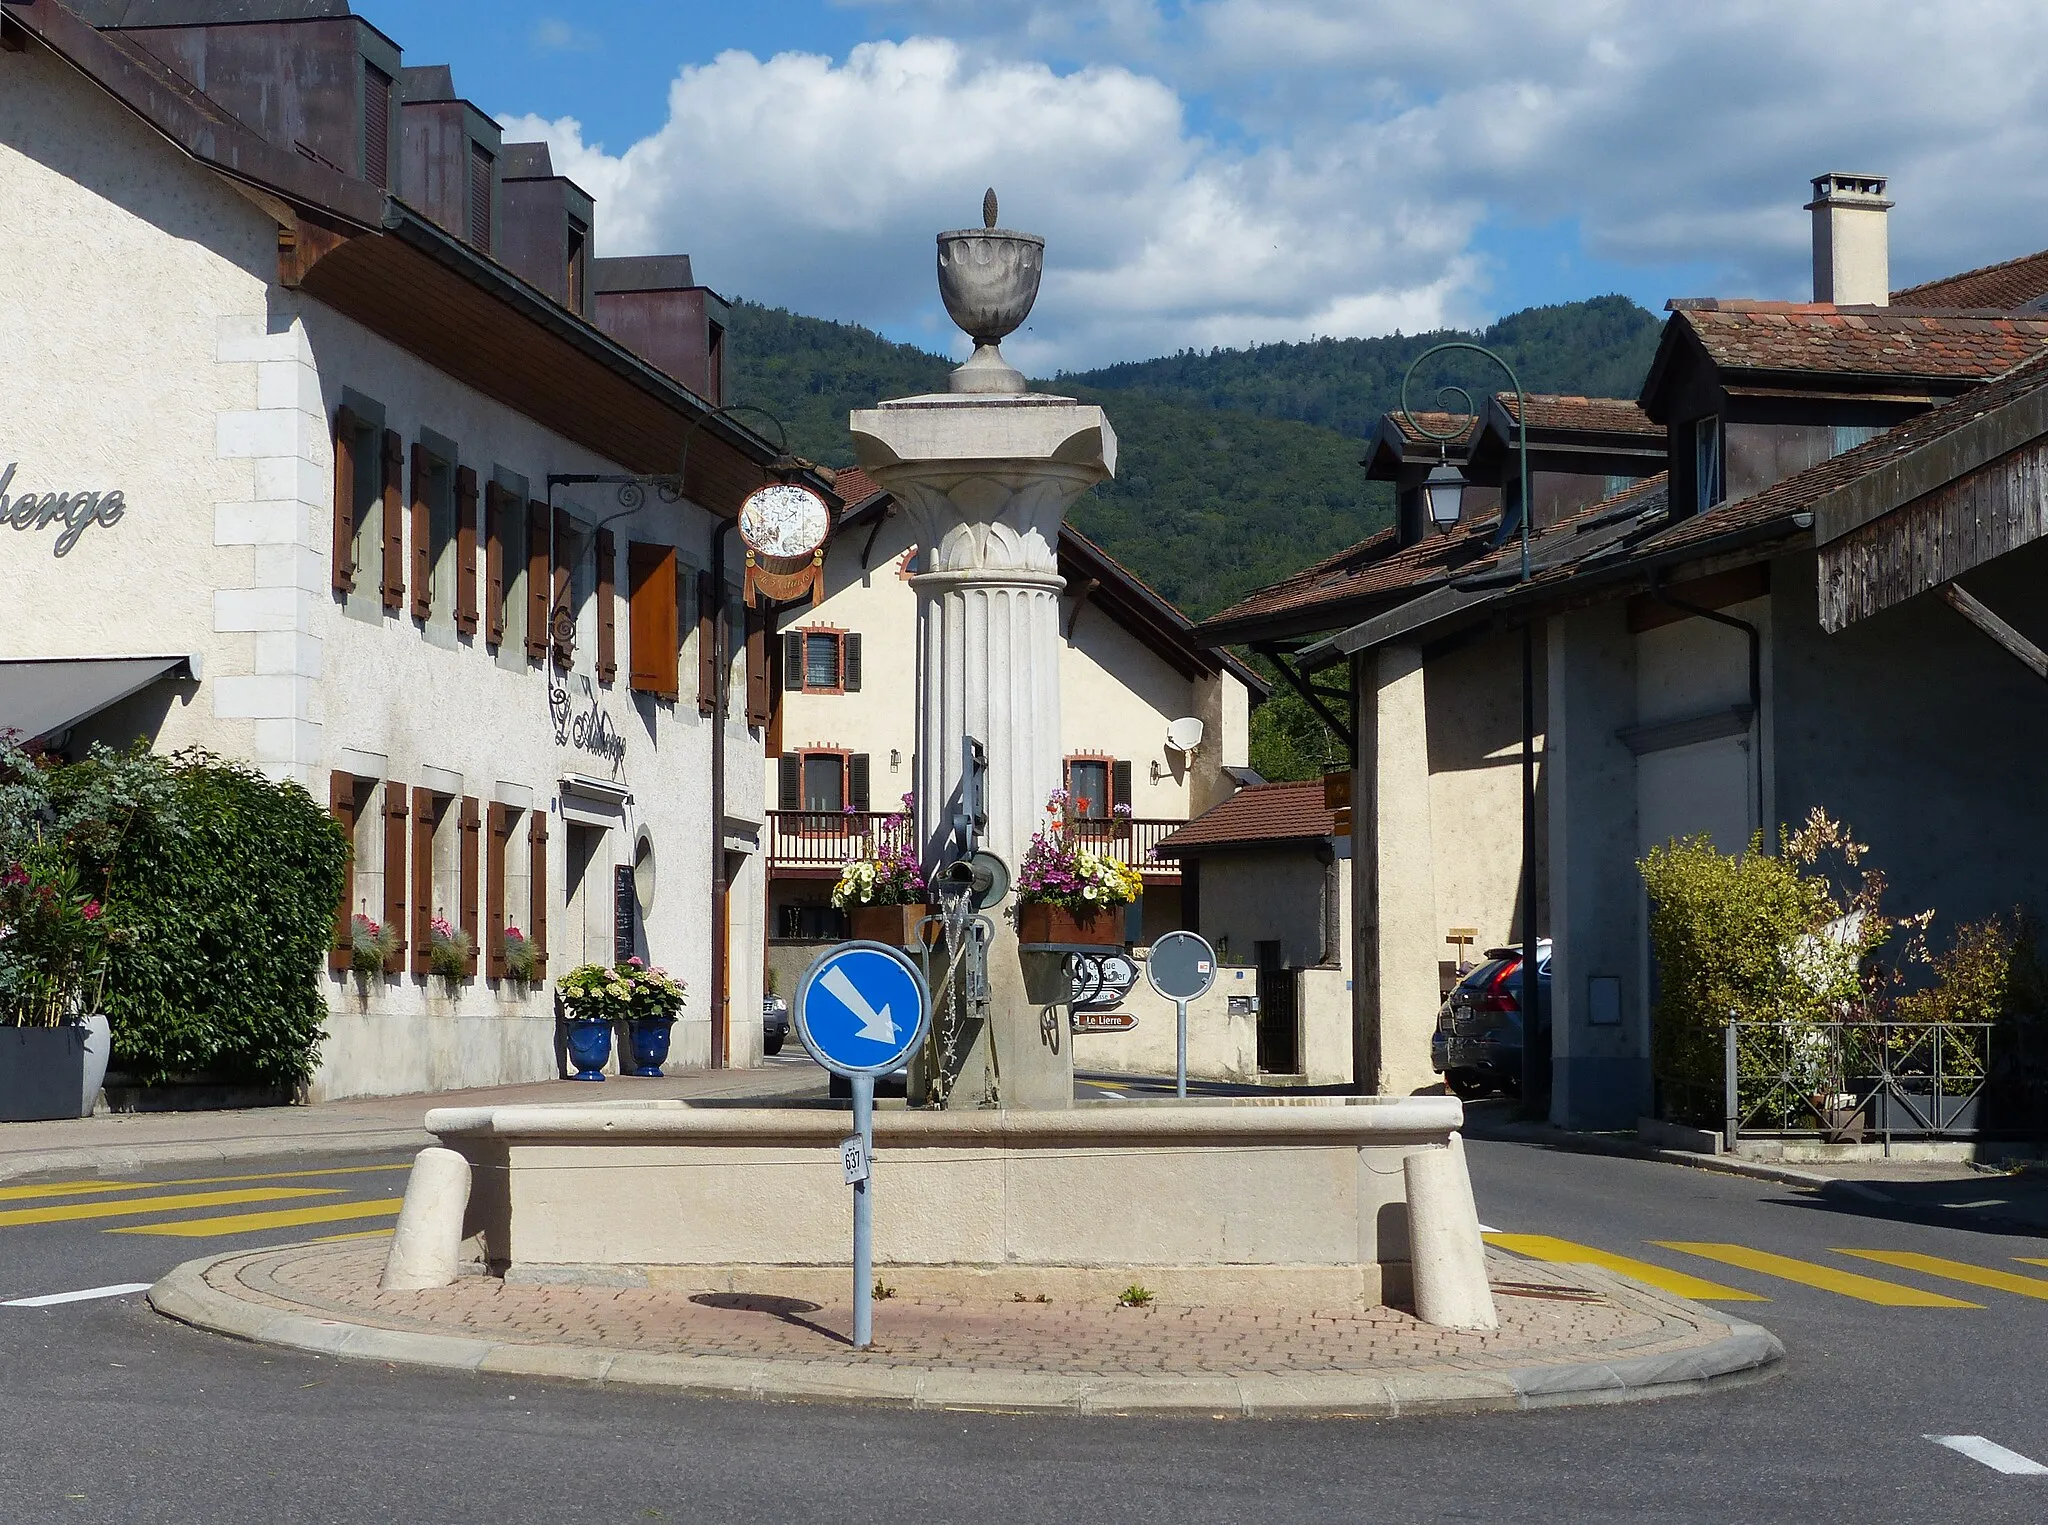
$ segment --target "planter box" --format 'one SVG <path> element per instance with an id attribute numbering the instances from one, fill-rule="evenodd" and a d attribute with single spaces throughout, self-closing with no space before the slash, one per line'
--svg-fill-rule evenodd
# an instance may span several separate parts
<path id="1" fill-rule="evenodd" d="M 87 1063 L 87 1030 L 80 1025 L 51 1028 L 0 1028 L 0 1121 L 50 1120 L 81 1117 L 81 1099 Z"/>
<path id="2" fill-rule="evenodd" d="M 1020 943 L 1026 946 L 1052 944 L 1100 946 L 1122 946 L 1125 941 L 1125 913 L 1122 907 L 1078 915 L 1058 906 L 1031 902 L 1019 907 L 1018 930 Z"/>
<path id="3" fill-rule="evenodd" d="M 910 905 L 858 906 L 850 908 L 848 915 L 853 939 L 879 942 L 889 946 L 907 948 L 918 948 L 917 923 L 930 913 L 930 907 L 923 904 Z"/>

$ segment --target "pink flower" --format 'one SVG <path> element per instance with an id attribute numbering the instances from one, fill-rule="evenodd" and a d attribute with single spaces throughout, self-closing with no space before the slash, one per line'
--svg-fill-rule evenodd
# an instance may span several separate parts
<path id="1" fill-rule="evenodd" d="M 85 920 L 90 921 L 98 919 L 102 911 L 101 904 L 95 899 L 87 901 L 82 910 L 82 915 Z"/>
<path id="2" fill-rule="evenodd" d="M 627 961 L 629 966 L 636 969 L 642 969 L 646 967 L 643 960 L 636 956 L 631 956 Z"/>
<path id="3" fill-rule="evenodd" d="M 29 883 L 29 875 L 22 864 L 16 862 L 9 865 L 4 874 L 0 874 L 0 887 L 16 887 Z"/>

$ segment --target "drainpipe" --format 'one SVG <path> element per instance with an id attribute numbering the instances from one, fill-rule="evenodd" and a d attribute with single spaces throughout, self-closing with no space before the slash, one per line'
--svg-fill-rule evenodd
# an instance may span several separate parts
<path id="1" fill-rule="evenodd" d="M 711 551 L 711 583 L 718 605 L 712 623 L 714 651 L 714 695 L 711 758 L 711 866 L 712 908 L 711 1039 L 710 1068 L 728 1068 L 730 1061 L 730 951 L 728 854 L 724 834 L 726 782 L 727 718 L 732 651 L 727 629 L 730 600 L 725 583 L 725 538 L 738 526 L 735 518 L 722 521 L 713 533 Z"/>
<path id="2" fill-rule="evenodd" d="M 1764 768 L 1762 747 L 1761 668 L 1761 638 L 1759 628 L 1752 623 L 1712 609 L 1688 603 L 1669 594 L 1661 585 L 1661 573 L 1652 576 L 1648 590 L 1654 600 L 1678 611 L 1741 631 L 1748 640 L 1748 675 L 1750 704 L 1755 732 L 1755 754 L 1752 772 L 1755 792 L 1755 820 L 1760 830 L 1764 824 Z M 1766 851 L 1770 845 L 1769 833 L 1765 833 Z"/>

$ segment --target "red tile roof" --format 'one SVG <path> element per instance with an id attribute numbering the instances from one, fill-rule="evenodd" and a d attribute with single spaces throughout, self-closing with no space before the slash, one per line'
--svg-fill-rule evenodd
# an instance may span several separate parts
<path id="1" fill-rule="evenodd" d="M 1713 362 L 1723 369 L 1958 378 L 1992 377 L 2048 347 L 2048 317 L 2025 318 L 1877 308 L 1837 309 L 1834 305 L 1722 301 L 1677 304 L 1673 316 L 1695 334 Z"/>
<path id="2" fill-rule="evenodd" d="M 833 482 L 834 490 L 848 509 L 852 509 L 872 498 L 883 490 L 880 485 L 858 467 L 842 469 L 836 472 Z"/>
<path id="3" fill-rule="evenodd" d="M 1321 839 L 1336 835 L 1335 814 L 1324 805 L 1324 784 L 1319 780 L 1303 782 L 1266 783 L 1247 787 L 1161 840 L 1155 850 L 1160 857 L 1176 857 L 1200 847 Z"/>
<path id="4" fill-rule="evenodd" d="M 1431 446 L 1440 443 L 1453 446 L 1469 442 L 1478 423 L 1476 416 L 1425 410 L 1414 412 L 1412 425 L 1407 416 L 1395 410 L 1383 415 L 1408 444 Z"/>
<path id="5" fill-rule="evenodd" d="M 2048 251 L 2042 251 L 1903 289 L 1891 295 L 1892 304 L 1918 308 L 1988 309 L 2015 310 L 2048 296 Z"/>
<path id="6" fill-rule="evenodd" d="M 1532 429 L 1573 430 L 1637 434 L 1664 438 L 1665 427 L 1651 420 L 1636 401 L 1560 394 L 1532 394 L 1527 397 L 1527 425 Z M 1510 418 L 1518 420 L 1517 401 L 1514 393 L 1498 393 L 1495 398 Z"/>

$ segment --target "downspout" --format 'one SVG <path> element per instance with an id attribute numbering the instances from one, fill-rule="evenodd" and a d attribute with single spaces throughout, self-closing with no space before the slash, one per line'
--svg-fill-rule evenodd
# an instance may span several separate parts
<path id="1" fill-rule="evenodd" d="M 1755 730 L 1753 776 L 1755 819 L 1759 831 L 1764 826 L 1764 779 L 1761 678 L 1761 636 L 1757 625 L 1713 609 L 1691 604 L 1670 595 L 1661 585 L 1661 573 L 1650 579 L 1649 592 L 1655 601 L 1688 615 L 1702 618 L 1744 632 L 1748 642 L 1748 676 L 1750 709 Z M 1769 851 L 1770 837 L 1765 833 L 1765 847 Z"/>
<path id="2" fill-rule="evenodd" d="M 737 519 L 726 519 L 713 532 L 711 550 L 711 584 L 719 604 L 711 625 L 714 646 L 713 727 L 711 754 L 711 830 L 712 942 L 710 1068 L 723 1069 L 730 1064 L 730 951 L 728 854 L 725 844 L 725 810 L 728 694 L 732 652 L 727 629 L 731 601 L 725 584 L 725 539 L 737 526 Z"/>

